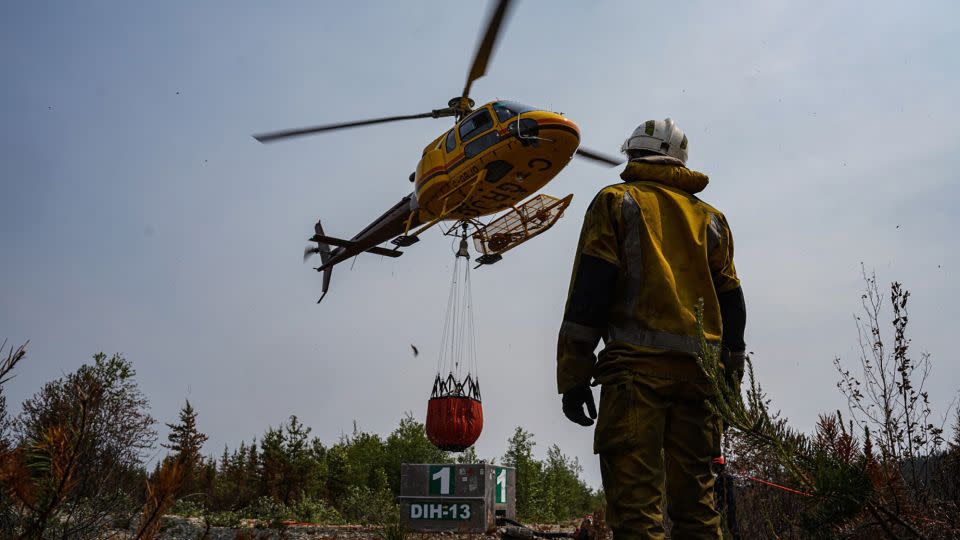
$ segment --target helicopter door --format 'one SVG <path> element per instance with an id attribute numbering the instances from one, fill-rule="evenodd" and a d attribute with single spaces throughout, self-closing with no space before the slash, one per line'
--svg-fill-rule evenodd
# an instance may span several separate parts
<path id="1" fill-rule="evenodd" d="M 492 117 L 488 109 L 484 108 L 476 112 L 462 121 L 459 127 L 459 131 L 461 144 L 468 142 L 468 141 L 493 127 L 493 122 Z"/>
<path id="2" fill-rule="evenodd" d="M 469 159 L 478 155 L 483 151 L 492 146 L 500 141 L 500 136 L 497 130 L 493 129 L 494 125 L 493 118 L 488 109 L 484 108 L 475 112 L 474 114 L 463 121 L 459 128 L 461 143 L 463 145 L 465 157 Z"/>

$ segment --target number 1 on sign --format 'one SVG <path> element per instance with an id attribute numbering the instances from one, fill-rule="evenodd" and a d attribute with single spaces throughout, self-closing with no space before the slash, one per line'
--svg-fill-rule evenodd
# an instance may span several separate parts
<path id="1" fill-rule="evenodd" d="M 451 484 L 450 480 L 451 476 L 451 467 L 442 467 L 437 472 L 432 475 L 431 479 L 440 481 L 440 494 L 447 495 L 451 493 Z"/>
<path id="2" fill-rule="evenodd" d="M 503 468 L 498 468 L 496 476 L 496 498 L 495 496 L 496 503 L 505 503 L 507 498 L 506 496 L 507 488 L 507 470 Z"/>

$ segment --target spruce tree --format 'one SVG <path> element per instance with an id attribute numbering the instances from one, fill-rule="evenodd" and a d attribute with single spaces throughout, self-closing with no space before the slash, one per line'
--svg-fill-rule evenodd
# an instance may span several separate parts
<path id="1" fill-rule="evenodd" d="M 177 460 L 183 465 L 186 474 L 181 489 L 181 493 L 190 493 L 197 486 L 196 477 L 202 461 L 202 448 L 209 436 L 198 431 L 196 423 L 197 412 L 187 399 L 179 414 L 179 421 L 175 424 L 166 423 L 170 431 L 167 438 L 169 442 L 161 445 L 173 452 Z"/>

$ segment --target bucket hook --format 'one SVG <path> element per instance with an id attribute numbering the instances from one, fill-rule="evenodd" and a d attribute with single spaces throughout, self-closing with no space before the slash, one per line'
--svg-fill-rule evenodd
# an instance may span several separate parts
<path id="1" fill-rule="evenodd" d="M 470 257 L 468 249 L 467 236 L 467 230 L 468 226 L 467 223 L 462 223 L 462 232 L 461 239 L 459 244 L 459 248 L 456 254 L 456 257 L 463 257 L 470 261 Z"/>

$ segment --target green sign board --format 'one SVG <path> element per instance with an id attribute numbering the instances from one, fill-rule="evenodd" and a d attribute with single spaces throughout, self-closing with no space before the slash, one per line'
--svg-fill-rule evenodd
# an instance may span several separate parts
<path id="1" fill-rule="evenodd" d="M 457 534 L 448 538 L 460 538 L 465 534 L 483 533 L 495 529 L 497 516 L 516 519 L 516 475 L 512 467 L 480 463 L 476 464 L 447 464 L 402 464 L 399 501 L 400 523 L 408 530 L 414 532 L 452 532 Z"/>
<path id="2" fill-rule="evenodd" d="M 430 467 L 429 492 L 430 495 L 450 495 L 454 493 L 455 481 L 454 466 L 434 465 Z"/>

